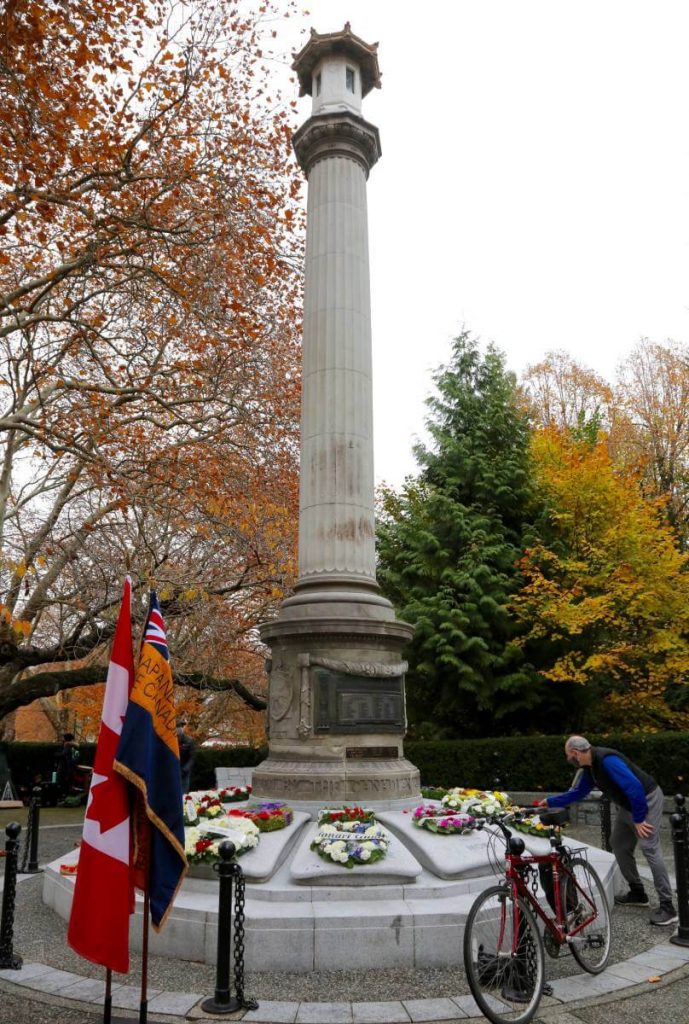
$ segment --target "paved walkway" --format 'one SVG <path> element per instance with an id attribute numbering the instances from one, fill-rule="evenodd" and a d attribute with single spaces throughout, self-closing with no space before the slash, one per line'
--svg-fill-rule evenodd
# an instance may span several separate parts
<path id="1" fill-rule="evenodd" d="M 263 1024 L 414 1024 L 418 1022 L 451 1022 L 481 1017 L 471 995 L 446 998 L 375 1002 L 339 1002 L 335 1003 L 262 1001 L 257 1010 L 240 1012 L 230 1018 Z M 689 975 L 689 948 L 674 945 L 665 940 L 649 950 L 609 967 L 600 975 L 580 974 L 552 981 L 553 996 L 544 998 L 539 1019 L 559 1018 L 562 1024 L 568 1019 L 564 1011 L 593 1002 L 625 999 L 636 995 L 652 986 Z M 20 971 L 0 970 L 0 979 L 17 994 L 22 991 L 31 996 L 57 996 L 65 1007 L 93 1010 L 104 1001 L 104 982 L 63 971 L 38 963 L 26 963 Z M 153 989 L 149 991 L 148 1008 L 153 1020 L 157 1014 L 171 1021 L 206 1018 L 198 1006 L 210 993 L 165 992 Z M 119 985 L 113 987 L 113 1007 L 135 1011 L 140 1003 L 138 987 Z"/>
<path id="2" fill-rule="evenodd" d="M 652 1014 L 667 1024 L 689 1021 L 687 993 L 689 989 L 689 948 L 669 943 L 669 930 L 659 933 L 659 942 L 653 947 L 610 966 L 599 976 L 580 974 L 552 980 L 553 996 L 542 999 L 537 1022 L 559 1024 L 608 1024 L 633 1024 Z M 260 1000 L 259 1009 L 230 1015 L 228 1019 L 261 1024 L 415 1024 L 419 1022 L 456 1022 L 483 1019 L 470 994 L 443 998 L 390 1001 L 326 1002 Z M 0 970 L 1 1004 L 12 1000 L 33 1007 L 29 1019 L 36 1022 L 35 1006 L 44 1004 L 47 1021 L 73 1020 L 71 1013 L 81 1011 L 78 1023 L 96 1021 L 104 999 L 104 982 L 35 962 L 26 962 L 20 971 Z M 149 987 L 148 1006 L 151 1021 L 179 1023 L 185 1020 L 218 1019 L 202 1012 L 199 1004 L 213 992 L 163 991 Z M 136 1021 L 140 997 L 138 986 L 114 985 L 113 1008 Z M 34 876 L 18 876 L 19 883 Z M 674 1017 L 674 1003 L 681 1007 Z"/>

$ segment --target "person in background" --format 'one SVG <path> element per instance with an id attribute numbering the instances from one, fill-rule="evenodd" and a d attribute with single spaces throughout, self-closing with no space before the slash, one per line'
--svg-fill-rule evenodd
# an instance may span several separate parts
<path id="1" fill-rule="evenodd" d="M 64 732 L 63 737 L 63 743 L 56 759 L 56 772 L 55 779 L 58 789 L 59 799 L 65 799 L 70 793 L 74 778 L 74 769 L 79 757 L 79 752 L 74 735 L 70 732 Z"/>
<path id="2" fill-rule="evenodd" d="M 195 745 L 192 739 L 185 731 L 185 723 L 180 722 L 177 728 L 177 735 L 179 748 L 182 793 L 184 794 L 190 791 L 190 781 L 192 768 L 195 757 Z"/>
<path id="3" fill-rule="evenodd" d="M 585 737 L 573 735 L 565 743 L 565 755 L 569 764 L 582 770 L 570 791 L 541 800 L 539 806 L 561 808 L 586 797 L 595 786 L 617 806 L 616 820 L 611 836 L 611 846 L 622 874 L 629 886 L 629 892 L 616 897 L 615 902 L 623 906 L 648 906 L 649 901 L 633 854 L 638 841 L 650 867 L 660 906 L 651 914 L 650 923 L 659 926 L 673 925 L 678 921 L 671 885 L 660 847 L 660 830 L 664 800 L 663 792 L 651 776 L 618 751 L 610 748 L 592 746 Z"/>

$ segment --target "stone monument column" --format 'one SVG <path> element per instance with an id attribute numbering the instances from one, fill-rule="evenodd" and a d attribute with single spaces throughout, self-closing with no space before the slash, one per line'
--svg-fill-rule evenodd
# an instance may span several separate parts
<path id="1" fill-rule="evenodd" d="M 253 773 L 255 795 L 283 799 L 302 806 L 346 801 L 395 803 L 419 795 L 419 772 L 403 757 L 402 742 L 406 725 L 402 649 L 413 633 L 409 625 L 396 620 L 392 605 L 380 594 L 375 577 L 375 548 L 370 297 L 366 181 L 381 152 L 378 130 L 361 116 L 362 98 L 381 82 L 376 48 L 353 35 L 348 23 L 342 32 L 313 34 L 294 62 L 302 93 L 312 95 L 312 115 L 294 135 L 294 149 L 308 182 L 303 361 L 299 535 L 299 577 L 293 595 L 284 601 L 276 620 L 261 625 L 261 637 L 269 648 L 269 757 Z"/>

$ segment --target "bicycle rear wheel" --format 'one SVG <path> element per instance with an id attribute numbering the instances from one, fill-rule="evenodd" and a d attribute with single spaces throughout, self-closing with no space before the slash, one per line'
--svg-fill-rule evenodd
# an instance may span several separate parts
<path id="1" fill-rule="evenodd" d="M 511 890 L 505 886 L 494 886 L 481 893 L 470 910 L 465 927 L 463 952 L 466 975 L 472 994 L 484 1016 L 495 1024 L 527 1024 L 536 1013 L 542 994 L 545 977 L 545 958 L 541 936 L 533 916 L 524 901 L 519 896 L 515 899 Z"/>
<path id="2" fill-rule="evenodd" d="M 584 970 L 593 974 L 601 973 L 608 963 L 611 947 L 612 932 L 610 911 L 604 888 L 598 874 L 584 858 L 574 857 L 567 866 L 576 883 L 568 875 L 564 875 L 562 894 L 569 930 L 575 929 L 584 922 L 584 927 L 571 937 L 568 944 L 575 959 Z"/>

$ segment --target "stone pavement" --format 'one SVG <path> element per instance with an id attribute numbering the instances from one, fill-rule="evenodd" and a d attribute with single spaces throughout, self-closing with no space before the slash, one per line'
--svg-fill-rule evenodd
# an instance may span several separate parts
<path id="1" fill-rule="evenodd" d="M 636 1016 L 636 1007 L 641 1011 L 641 1001 L 666 1024 L 673 1021 L 684 1024 L 688 1021 L 687 992 L 689 985 L 689 948 L 676 946 L 664 939 L 651 949 L 611 966 L 601 975 L 580 974 L 552 981 L 553 996 L 544 998 L 538 1021 L 566 1024 L 582 1021 L 596 1024 L 614 1020 L 615 1024 L 640 1020 L 646 1013 Z M 342 1002 L 286 1002 L 262 1000 L 258 1010 L 232 1014 L 229 1019 L 258 1024 L 415 1024 L 419 1022 L 456 1022 L 481 1017 L 471 995 L 446 998 L 390 1001 Z M 88 1021 L 102 1003 L 105 983 L 37 963 L 26 963 L 21 971 L 0 970 L 0 985 L 5 1005 L 5 995 L 61 1006 L 65 1011 L 84 1011 Z M 211 993 L 165 992 L 154 989 L 148 991 L 150 1021 L 180 1022 L 186 1020 L 213 1019 L 199 1009 L 200 1001 Z M 139 1001 L 139 988 L 126 985 L 113 986 L 113 1005 L 120 1010 L 136 1011 Z M 675 983 L 679 987 L 676 995 L 667 996 Z M 54 1011 L 49 1019 L 61 1021 L 62 1017 Z M 660 1004 L 669 1000 L 669 1005 L 660 1013 Z M 36 1023 L 40 1018 L 34 1011 L 30 1019 Z M 676 1004 L 677 1016 L 673 1016 L 672 1001 Z M 2 1021 L 10 1020 L 3 1012 Z"/>
<path id="2" fill-rule="evenodd" d="M 570 974 L 552 981 L 554 995 L 543 999 L 537 1021 L 542 1024 L 635 1024 L 652 1014 L 663 1024 L 689 1024 L 689 949 L 669 944 L 669 931 L 659 931 L 657 944 L 627 956 L 611 966 L 600 976 Z M 360 1002 L 315 1002 L 320 992 L 316 975 L 308 989 L 311 1000 L 293 1001 L 260 998 L 259 1010 L 230 1015 L 230 1019 L 267 1024 L 411 1024 L 415 1022 L 460 1022 L 482 1019 L 470 995 L 448 995 L 446 989 L 439 998 L 390 999 L 399 989 L 381 987 L 360 996 Z M 35 948 L 21 972 L 0 971 L 0 1023 L 22 1024 L 93 1024 L 102 1019 L 103 981 L 62 969 L 62 958 L 53 958 L 52 966 L 41 962 L 41 951 Z M 200 1012 L 199 1003 L 213 992 L 204 988 L 203 979 L 195 992 L 169 990 L 184 987 L 185 973 L 173 973 L 172 977 L 156 978 L 157 987 L 149 987 L 149 1013 L 151 1022 L 178 1024 L 185 1020 L 215 1019 Z M 136 986 L 119 984 L 113 987 L 113 1000 L 117 1015 L 138 1019 L 139 990 Z M 65 832 L 55 827 L 46 846 L 65 846 Z M 22 913 L 32 913 L 28 905 L 22 903 Z M 46 933 L 47 947 L 56 938 Z M 20 881 L 30 884 L 30 878 L 25 876 Z"/>

